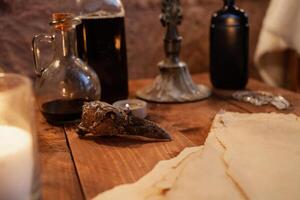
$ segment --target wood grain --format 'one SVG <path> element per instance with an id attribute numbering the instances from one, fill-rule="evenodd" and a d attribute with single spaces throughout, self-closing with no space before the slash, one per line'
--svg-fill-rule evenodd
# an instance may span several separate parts
<path id="1" fill-rule="evenodd" d="M 41 187 L 42 199 L 50 199 L 48 200 L 57 199 L 71 200 L 78 199 L 78 200 L 83 199 L 82 192 L 72 159 L 66 142 L 64 129 L 61 127 L 55 127 L 48 124 L 41 115 L 39 111 L 37 114 L 37 128 L 39 147 L 39 153 L 41 176 Z"/>
<path id="2" fill-rule="evenodd" d="M 193 146 L 193 143 L 181 134 L 174 131 L 172 131 L 173 142 L 145 143 L 136 141 L 124 140 L 124 138 L 95 138 L 95 137 L 80 139 L 72 127 L 67 127 L 66 130 L 68 137 L 68 139 L 76 165 L 85 196 L 88 200 L 99 193 L 120 184 L 134 182 L 152 169 L 157 162 L 164 159 L 168 159 L 177 155 L 184 148 L 188 146 Z"/>
<path id="3" fill-rule="evenodd" d="M 150 119 L 162 125 L 167 125 L 171 126 L 183 134 L 187 137 L 196 145 L 200 145 L 204 144 L 206 138 L 209 130 L 211 122 L 214 118 L 215 114 L 221 110 L 244 112 L 245 111 L 232 105 L 213 94 L 210 98 L 202 101 L 182 104 L 158 104 L 148 103 L 148 110 Z M 136 91 L 142 88 L 146 85 L 151 84 L 152 80 L 136 80 L 131 82 L 130 87 L 130 94 L 133 99 Z M 205 84 L 210 86 L 207 74 L 205 76 L 197 75 L 193 76 L 195 82 L 199 84 Z"/>
<path id="4" fill-rule="evenodd" d="M 130 183 L 135 181 L 151 170 L 158 161 L 171 158 L 175 156 L 186 147 L 204 144 L 208 132 L 210 128 L 211 122 L 216 113 L 223 109 L 243 112 L 243 110 L 236 107 L 214 96 L 212 98 L 203 101 L 184 104 L 158 104 L 148 103 L 149 119 L 156 122 L 170 133 L 173 139 L 173 142 L 157 143 L 144 143 L 116 138 L 98 138 L 92 137 L 80 139 L 76 133 L 74 127 L 66 127 L 67 136 L 78 172 L 83 190 L 86 198 L 89 199 L 102 192 L 122 183 Z M 151 80 L 136 80 L 130 82 L 130 94 L 132 98 L 136 90 L 140 89 L 151 82 Z"/>
<path id="5" fill-rule="evenodd" d="M 213 119 L 216 113 L 223 109 L 228 111 L 249 112 L 278 112 L 274 107 L 268 106 L 257 107 L 250 104 L 240 102 L 233 100 L 230 96 L 230 92 L 220 93 L 220 91 L 214 90 L 214 94 L 209 99 L 197 102 L 182 104 L 148 104 L 149 119 L 158 123 L 170 133 L 173 138 L 173 142 L 146 143 L 118 138 L 97 138 L 93 137 L 79 138 L 76 133 L 74 127 L 70 126 L 65 127 L 67 141 L 61 128 L 54 128 L 43 121 L 43 119 L 39 119 L 40 126 L 39 131 L 43 172 L 42 177 L 44 189 L 43 194 L 44 199 L 91 199 L 99 193 L 109 189 L 120 184 L 134 182 L 151 170 L 155 164 L 161 160 L 168 159 L 174 157 L 184 148 L 190 146 L 200 145 L 204 143 L 210 128 Z M 273 88 L 254 80 L 249 80 L 248 89 L 253 90 L 263 90 L 284 95 L 293 105 L 292 109 L 283 112 L 300 114 L 300 95 L 278 88 Z M 130 96 L 134 97 L 136 91 L 151 83 L 153 80 L 134 80 L 130 82 Z M 206 84 L 211 87 L 208 74 L 198 74 L 193 76 L 194 82 Z M 68 148 L 68 144 L 71 151 L 71 153 Z M 79 181 L 77 178 L 78 173 Z M 73 158 L 73 164 L 71 158 Z"/>
<path id="6" fill-rule="evenodd" d="M 216 97 L 224 100 L 228 103 L 232 105 L 236 108 L 242 109 L 246 112 L 272 112 L 289 113 L 293 113 L 299 115 L 300 115 L 300 94 L 281 88 L 278 88 L 269 86 L 262 82 L 253 79 L 249 79 L 249 81 L 246 89 L 248 90 L 259 91 L 265 91 L 273 93 L 273 94 L 282 95 L 292 104 L 291 109 L 281 111 L 276 109 L 275 107 L 269 105 L 263 106 L 257 106 L 247 103 L 237 101 L 233 99 L 232 99 L 231 95 L 233 91 L 222 91 L 214 90 L 214 96 L 217 96 Z M 198 74 L 193 76 L 193 77 L 196 82 L 200 80 L 205 84 L 210 86 L 211 88 L 211 85 L 208 74 Z"/>

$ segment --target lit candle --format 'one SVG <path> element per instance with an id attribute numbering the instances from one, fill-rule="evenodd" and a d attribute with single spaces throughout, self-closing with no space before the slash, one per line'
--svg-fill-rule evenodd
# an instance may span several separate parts
<path id="1" fill-rule="evenodd" d="M 30 197 L 32 180 L 33 172 L 33 143 L 31 134 L 24 130 L 16 127 L 0 125 L 0 199 L 9 199 L 28 200 Z"/>
<path id="2" fill-rule="evenodd" d="M 131 111 L 134 116 L 141 118 L 145 118 L 147 115 L 147 103 L 144 101 L 136 99 L 125 99 L 127 100 L 123 100 L 115 102 L 113 105 L 114 106 L 122 108 L 122 109 Z"/>

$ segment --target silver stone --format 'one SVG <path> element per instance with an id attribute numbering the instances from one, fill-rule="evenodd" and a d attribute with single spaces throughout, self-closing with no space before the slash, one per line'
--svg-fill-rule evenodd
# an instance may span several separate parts
<path id="1" fill-rule="evenodd" d="M 290 107 L 290 103 L 282 96 L 278 95 L 273 95 L 272 93 L 261 91 L 238 91 L 232 94 L 233 98 L 239 101 L 247 102 L 257 106 L 262 106 L 268 104 L 275 106 L 277 109 L 282 110 L 287 109 Z"/>

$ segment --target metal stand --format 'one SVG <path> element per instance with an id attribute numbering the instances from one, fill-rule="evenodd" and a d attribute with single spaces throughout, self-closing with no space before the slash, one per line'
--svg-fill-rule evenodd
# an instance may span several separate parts
<path id="1" fill-rule="evenodd" d="M 142 99 L 149 101 L 155 102 L 166 103 L 187 102 L 200 100 L 209 97 L 212 91 L 207 87 L 203 85 L 198 85 L 194 84 L 189 72 L 187 65 L 183 62 L 180 61 L 179 56 L 181 46 L 181 42 L 182 38 L 178 33 L 177 26 L 181 23 L 182 19 L 180 4 L 179 0 L 162 0 L 162 13 L 160 17 L 162 25 L 166 28 L 166 33 L 164 41 L 164 46 L 166 58 L 158 64 L 160 70 L 160 74 L 156 78 L 152 85 L 137 92 L 137 96 Z"/>

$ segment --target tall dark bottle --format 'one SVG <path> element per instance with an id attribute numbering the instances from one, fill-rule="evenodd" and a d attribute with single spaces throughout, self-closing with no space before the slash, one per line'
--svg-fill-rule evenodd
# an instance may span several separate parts
<path id="1" fill-rule="evenodd" d="M 101 84 L 101 100 L 111 103 L 117 100 L 128 98 L 128 83 L 127 60 L 126 50 L 125 29 L 125 21 L 124 23 L 125 14 L 121 0 L 100 0 L 96 1 L 90 0 L 81 0 L 81 13 L 80 18 L 82 22 L 77 28 L 77 47 L 79 56 L 93 68 L 99 77 Z"/>
<path id="2" fill-rule="evenodd" d="M 239 89 L 243 89 L 246 85 L 248 81 L 248 55 L 249 27 L 247 14 L 242 10 L 236 7 L 234 0 L 224 0 L 224 7 L 220 10 L 213 14 L 211 21 L 210 34 L 210 75 L 211 81 L 214 87 L 220 89 L 230 89 L 234 90 Z"/>

